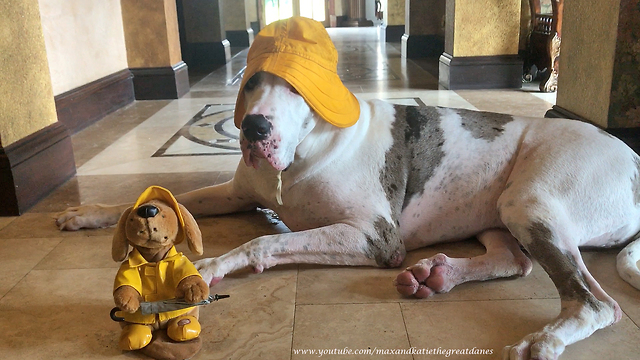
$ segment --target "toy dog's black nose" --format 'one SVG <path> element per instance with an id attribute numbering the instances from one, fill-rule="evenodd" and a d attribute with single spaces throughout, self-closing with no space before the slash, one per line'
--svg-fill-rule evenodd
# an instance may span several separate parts
<path id="1" fill-rule="evenodd" d="M 256 114 L 251 114 L 246 116 L 243 120 L 241 125 L 242 131 L 245 137 L 248 141 L 253 142 L 263 140 L 267 138 L 271 131 L 272 125 L 267 119 L 264 115 Z"/>
<path id="2" fill-rule="evenodd" d="M 158 213 L 159 212 L 158 208 L 152 205 L 142 205 L 144 206 L 140 206 L 137 210 L 137 215 L 143 218 L 148 218 L 155 217 Z"/>

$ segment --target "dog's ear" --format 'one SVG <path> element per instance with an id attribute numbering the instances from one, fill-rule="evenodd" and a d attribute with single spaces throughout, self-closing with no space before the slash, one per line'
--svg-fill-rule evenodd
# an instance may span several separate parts
<path id="1" fill-rule="evenodd" d="M 132 210 L 132 207 L 130 207 L 124 211 L 119 220 L 117 224 L 116 230 L 113 237 L 112 244 L 112 257 L 114 261 L 118 262 L 122 261 L 127 257 L 129 249 L 129 243 L 126 236 L 126 221 L 129 215 Z"/>
<path id="2" fill-rule="evenodd" d="M 199 255 L 203 255 L 203 250 L 202 235 L 198 225 L 196 221 L 189 211 L 182 204 L 178 204 L 185 224 L 184 229 L 185 236 L 188 244 L 189 249 L 194 253 Z"/>

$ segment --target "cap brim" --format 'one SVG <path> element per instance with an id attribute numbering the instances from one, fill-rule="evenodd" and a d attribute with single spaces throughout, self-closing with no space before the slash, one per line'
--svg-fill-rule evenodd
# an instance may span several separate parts
<path id="1" fill-rule="evenodd" d="M 239 129 L 246 110 L 243 88 L 247 81 L 256 73 L 262 71 L 270 73 L 282 78 L 295 88 L 313 110 L 326 121 L 338 127 L 349 127 L 356 123 L 360 114 L 360 109 L 358 100 L 344 85 L 337 74 L 333 71 L 327 69 L 314 62 L 294 54 L 284 53 L 265 53 L 251 60 L 245 71 L 237 99 L 234 117 L 235 124 Z"/>

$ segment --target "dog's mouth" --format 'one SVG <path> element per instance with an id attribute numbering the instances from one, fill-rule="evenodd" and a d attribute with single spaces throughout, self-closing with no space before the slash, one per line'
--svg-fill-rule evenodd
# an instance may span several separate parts
<path id="1" fill-rule="evenodd" d="M 286 163 L 279 158 L 276 151 L 278 148 L 278 142 L 275 140 L 269 140 L 250 142 L 245 139 L 241 139 L 241 148 L 244 162 L 246 166 L 258 169 L 260 166 L 260 160 L 263 159 L 273 168 L 278 171 L 286 170 L 290 165 L 290 163 Z"/>

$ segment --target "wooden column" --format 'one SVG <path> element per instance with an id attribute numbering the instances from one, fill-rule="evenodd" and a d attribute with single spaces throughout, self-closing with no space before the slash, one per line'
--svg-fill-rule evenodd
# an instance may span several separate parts
<path id="1" fill-rule="evenodd" d="M 581 120 L 596 124 L 627 142 L 636 152 L 640 151 L 640 67 L 637 60 L 640 56 L 640 0 L 618 0 L 611 2 L 565 2 L 562 34 L 562 60 L 559 67 L 557 98 L 556 105 L 547 113 L 546 117 L 561 117 Z"/>
<path id="2" fill-rule="evenodd" d="M 187 65 L 182 61 L 175 0 L 121 0 L 123 23 L 128 64 L 133 75 L 134 91 L 137 100 L 172 99 L 179 98 L 189 90 L 189 86 Z"/>
<path id="3" fill-rule="evenodd" d="M 0 95 L 0 176 L 0 216 L 15 216 L 23 213 L 63 183 L 76 172 L 71 141 L 65 126 L 58 122 L 38 4 L 38 0 L 0 1 L 0 28 L 4 32 L 0 39 Z"/>

